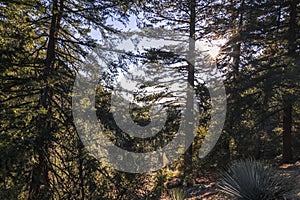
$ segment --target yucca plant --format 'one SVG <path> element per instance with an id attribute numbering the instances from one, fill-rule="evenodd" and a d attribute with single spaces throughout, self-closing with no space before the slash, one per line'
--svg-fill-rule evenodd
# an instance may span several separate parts
<path id="1" fill-rule="evenodd" d="M 184 200 L 186 195 L 185 194 L 184 190 L 180 188 L 173 188 L 169 190 L 169 194 L 172 200 Z"/>
<path id="2" fill-rule="evenodd" d="M 267 200 L 284 199 L 284 196 L 294 188 L 294 182 L 291 178 L 287 178 L 283 176 L 275 169 L 269 165 L 263 162 L 250 159 L 245 160 L 237 161 L 227 168 L 221 174 L 221 178 L 219 186 L 220 191 L 231 196 L 241 200 Z"/>

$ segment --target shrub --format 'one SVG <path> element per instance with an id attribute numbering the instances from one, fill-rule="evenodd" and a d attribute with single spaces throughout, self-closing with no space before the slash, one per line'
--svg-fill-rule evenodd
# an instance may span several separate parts
<path id="1" fill-rule="evenodd" d="M 172 200 L 184 200 L 185 198 L 185 193 L 183 189 L 179 188 L 172 188 L 174 189 L 170 189 L 169 192 L 170 196 Z"/>
<path id="2" fill-rule="evenodd" d="M 227 168 L 221 174 L 221 178 L 219 186 L 221 192 L 242 200 L 261 200 L 284 199 L 284 196 L 294 188 L 294 181 L 290 178 L 285 177 L 280 174 L 277 170 L 263 162 L 252 160 L 254 159 L 247 159 L 245 160 L 237 161 Z"/>

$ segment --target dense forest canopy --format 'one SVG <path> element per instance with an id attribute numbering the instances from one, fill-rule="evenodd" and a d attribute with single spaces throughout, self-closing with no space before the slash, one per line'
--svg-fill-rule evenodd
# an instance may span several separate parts
<path id="1" fill-rule="evenodd" d="M 273 164 L 294 163 L 300 160 L 300 93 L 299 89 L 300 65 L 300 3 L 296 0 L 181 0 L 177 1 L 165 0 L 93 0 L 0 0 L 0 111 L 0 199 L 160 199 L 169 185 L 192 186 L 196 177 L 201 173 L 205 175 L 211 168 L 221 168 L 235 160 L 249 157 L 259 160 L 267 160 Z M 96 118 L 96 124 L 83 126 L 88 135 L 81 136 L 78 125 L 82 122 L 75 119 L 79 115 L 87 115 L 87 107 Z M 79 75 L 86 80 L 92 80 L 95 88 L 74 93 Z M 109 141 L 99 156 L 90 150 L 102 148 L 96 141 L 101 141 L 95 131 L 99 126 Z M 210 133 L 211 127 L 219 123 L 216 113 L 224 118 L 217 139 Z M 225 97 L 218 100 L 226 105 L 215 108 L 216 102 L 213 93 L 223 88 Z M 197 156 L 209 140 L 215 140 L 209 154 L 202 157 Z M 108 165 L 109 161 L 128 164 L 123 168 L 142 173 L 133 173 Z M 222 80 L 222 86 L 212 88 L 207 75 Z M 137 49 L 137 44 L 147 37 L 153 39 L 150 46 Z M 155 151 L 159 152 L 158 157 L 142 156 L 140 163 L 130 152 L 150 155 Z M 73 103 L 76 95 L 94 95 L 90 98 L 81 98 L 80 107 Z M 128 153 L 105 154 L 114 146 L 124 150 Z M 175 139 L 179 138 L 170 152 L 160 151 Z M 117 87 L 126 92 L 117 98 L 114 92 Z M 144 170 L 149 166 L 155 166 L 159 163 L 163 166 L 152 171 Z M 147 126 L 151 133 L 151 137 L 142 137 Z M 180 135 L 181 124 L 185 124 L 186 135 Z M 195 110 L 200 111 L 184 119 L 185 114 Z M 131 20 L 137 20 L 133 31 L 127 29 L 133 24 Z M 176 152 L 177 158 L 172 160 L 171 152 Z M 200 48 L 205 43 L 213 45 Z M 134 80 L 131 86 L 126 80 Z M 75 105 L 78 115 L 74 116 Z M 130 47 L 125 40 L 132 42 Z M 120 43 L 123 49 L 117 48 Z M 191 90 L 185 89 L 188 84 Z"/>

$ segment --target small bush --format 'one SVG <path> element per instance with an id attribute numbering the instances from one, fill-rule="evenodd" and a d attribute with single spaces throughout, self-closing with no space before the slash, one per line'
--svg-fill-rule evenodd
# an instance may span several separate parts
<path id="1" fill-rule="evenodd" d="M 170 189 L 169 192 L 170 196 L 172 200 L 184 200 L 185 198 L 185 193 L 183 189 L 179 188 L 172 188 L 174 189 Z"/>
<path id="2" fill-rule="evenodd" d="M 294 180 L 284 177 L 275 169 L 269 165 L 262 162 L 251 159 L 245 159 L 247 160 L 238 161 L 234 163 L 226 169 L 221 174 L 221 178 L 219 186 L 221 192 L 222 192 L 238 199 L 245 200 L 265 200 L 284 199 L 284 196 L 294 188 Z"/>

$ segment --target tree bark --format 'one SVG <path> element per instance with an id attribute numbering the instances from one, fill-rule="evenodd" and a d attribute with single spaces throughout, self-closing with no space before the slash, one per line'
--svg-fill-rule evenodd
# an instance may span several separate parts
<path id="1" fill-rule="evenodd" d="M 195 31 L 196 23 L 196 0 L 191 0 L 190 5 L 190 14 L 189 35 L 190 39 L 189 44 L 189 51 L 190 59 L 188 67 L 188 82 L 190 86 L 194 89 L 194 83 L 195 79 L 194 75 L 195 55 L 195 37 L 196 29 Z M 187 147 L 189 145 L 184 155 L 184 175 L 188 185 L 190 182 L 189 177 L 192 173 L 193 155 L 193 143 L 189 144 L 186 144 Z M 187 111 L 191 111 L 193 110 L 194 102 L 194 95 L 189 93 L 187 97 Z M 189 120 L 196 120 L 194 119 L 186 119 Z M 192 133 L 185 133 L 188 134 L 194 134 Z M 195 130 L 191 130 L 192 132 Z"/>
<path id="2" fill-rule="evenodd" d="M 283 162 L 286 163 L 290 163 L 293 161 L 292 144 L 292 122 L 293 124 L 292 115 L 293 106 L 292 102 L 291 95 L 287 94 L 283 97 L 283 104 L 284 108 L 283 113 L 283 145 L 282 150 Z M 288 56 L 293 60 L 293 62 L 296 57 L 296 47 L 297 49 L 296 40 L 296 29 L 297 23 L 296 19 L 297 11 L 297 1 L 291 0 L 289 5 L 290 9 L 289 17 L 289 28 L 287 37 L 288 39 Z M 285 69 L 289 69 L 288 65 Z"/>
<path id="3" fill-rule="evenodd" d="M 62 15 L 63 4 L 63 0 L 61 0 L 59 5 L 58 0 L 53 0 L 52 5 L 52 15 L 48 39 L 47 49 L 45 62 L 45 66 L 42 77 L 44 86 L 43 84 L 40 94 L 39 107 L 38 109 L 42 109 L 47 112 L 44 114 L 40 114 L 37 118 L 36 124 L 37 132 L 36 145 L 34 150 L 37 157 L 37 164 L 33 167 L 28 199 L 31 200 L 51 199 L 51 191 L 49 171 L 49 163 L 51 143 L 52 133 L 52 112 L 51 103 L 53 95 L 53 90 L 50 85 L 49 81 L 51 81 L 52 76 L 55 65 L 56 47 L 59 28 Z"/>
<path id="4" fill-rule="evenodd" d="M 79 164 L 78 168 L 79 172 L 80 185 L 80 189 L 81 199 L 84 200 L 85 198 L 85 185 L 84 168 L 84 147 L 80 140 L 79 142 L 79 146 L 78 144 L 79 152 Z"/>
<path id="5" fill-rule="evenodd" d="M 283 112 L 283 152 L 282 150 L 283 156 L 283 163 L 290 163 L 293 161 L 292 146 L 291 139 L 292 141 L 292 105 L 286 101 L 285 101 L 287 105 L 285 105 Z"/>

